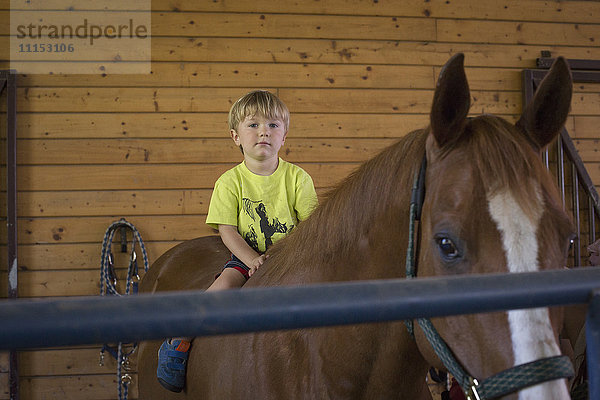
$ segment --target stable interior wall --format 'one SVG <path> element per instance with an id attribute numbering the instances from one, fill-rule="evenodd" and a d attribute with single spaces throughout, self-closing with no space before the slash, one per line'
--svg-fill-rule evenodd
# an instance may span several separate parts
<path id="1" fill-rule="evenodd" d="M 381 1 L 341 0 L 306 1 L 232 1 L 152 0 L 152 74 L 142 75 L 18 75 L 18 233 L 19 295 L 24 298 L 99 295 L 101 244 L 106 227 L 123 216 L 141 231 L 151 261 L 181 241 L 213 233 L 204 223 L 213 184 L 220 174 L 241 161 L 241 155 L 229 138 L 226 117 L 232 102 L 253 88 L 272 89 L 292 111 L 289 137 L 280 155 L 306 169 L 312 176 L 320 196 L 361 163 L 409 131 L 426 126 L 436 78 L 442 66 L 453 53 L 465 52 L 466 69 L 472 93 L 471 113 L 491 112 L 515 122 L 521 110 L 521 70 L 534 67 L 543 50 L 568 58 L 600 60 L 600 3 L 587 1 L 495 0 L 442 1 L 438 0 Z M 107 399 L 116 397 L 115 363 L 98 366 L 98 346 L 20 352 L 21 399 Z M 576 88 L 567 128 L 575 133 L 575 142 L 594 182 L 600 185 L 600 160 L 597 128 L 600 124 L 600 85 L 578 84 Z M 0 0 L 0 69 L 8 68 L 8 24 L 10 0 Z M 6 296 L 6 229 L 1 224 L 0 295 Z M 7 356 L 0 354 L 0 399 L 8 399 Z M 48 6 L 62 11 L 80 5 L 72 0 L 48 0 Z M 123 275 L 126 260 L 116 260 Z M 135 388 L 129 398 L 138 396 Z"/>

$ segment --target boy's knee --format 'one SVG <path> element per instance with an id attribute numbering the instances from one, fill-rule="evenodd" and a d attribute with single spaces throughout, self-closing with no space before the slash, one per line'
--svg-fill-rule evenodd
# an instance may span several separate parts
<path id="1" fill-rule="evenodd" d="M 227 289 L 238 288 L 244 285 L 246 281 L 245 276 L 241 272 L 234 268 L 225 268 L 217 279 L 206 291 L 217 290 L 223 290 Z"/>

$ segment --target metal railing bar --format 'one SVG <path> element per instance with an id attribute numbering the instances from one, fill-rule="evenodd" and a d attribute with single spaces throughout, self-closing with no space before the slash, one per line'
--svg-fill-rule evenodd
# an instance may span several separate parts
<path id="1" fill-rule="evenodd" d="M 583 70 L 600 71 L 600 61 L 596 60 L 578 59 L 567 59 L 569 66 L 572 70 Z M 541 57 L 536 60 L 536 64 L 538 68 L 549 69 L 552 65 L 556 58 L 545 57 Z M 578 71 L 573 71 L 574 73 Z"/>
<path id="2" fill-rule="evenodd" d="M 147 340 L 178 336 L 202 336 L 261 331 L 355 324 L 360 323 L 392 321 L 424 317 L 434 317 L 515 309 L 587 303 L 594 289 L 600 288 L 600 267 L 591 267 L 516 274 L 493 274 L 353 282 L 206 292 L 202 291 L 141 294 L 136 296 L 80 298 L 47 300 L 21 300 L 0 302 L 0 320 L 4 326 L 0 333 L 0 349 L 30 348 Z M 258 307 L 240 308 L 238 304 L 256 304 Z"/>
<path id="3" fill-rule="evenodd" d="M 574 265 L 581 265 L 581 230 L 579 190 L 579 186 L 578 175 L 575 163 L 571 162 L 572 184 L 572 190 L 573 212 L 574 218 L 576 222 L 576 237 L 574 240 Z"/>
<path id="4" fill-rule="evenodd" d="M 589 223 L 590 240 L 590 244 L 595 242 L 596 238 L 595 217 L 596 219 L 594 205 L 591 197 L 588 196 L 588 210 L 589 218 L 588 225 Z"/>
<path id="5" fill-rule="evenodd" d="M 566 199 L 565 192 L 565 180 L 564 161 L 564 157 L 563 144 L 562 140 L 557 140 L 557 164 L 558 186 L 560 191 L 562 202 L 563 210 L 566 204 L 565 197 Z"/>
<path id="6" fill-rule="evenodd" d="M 584 164 L 577 151 L 566 129 L 564 127 L 560 135 L 562 146 L 567 156 L 576 166 L 578 178 L 581 183 L 581 186 L 587 195 L 592 199 L 596 213 L 600 215 L 600 204 L 599 197 L 594 184 L 586 170 Z"/>
<path id="7" fill-rule="evenodd" d="M 542 153 L 542 161 L 546 168 L 546 169 L 550 169 L 549 160 L 549 151 L 547 147 L 546 147 L 544 151 Z"/>

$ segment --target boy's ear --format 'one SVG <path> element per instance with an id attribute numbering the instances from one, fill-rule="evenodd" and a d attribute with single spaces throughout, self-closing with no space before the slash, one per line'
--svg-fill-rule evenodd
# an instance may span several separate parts
<path id="1" fill-rule="evenodd" d="M 243 155 L 244 153 L 244 152 L 243 148 L 240 143 L 238 133 L 233 129 L 230 130 L 230 135 L 235 144 L 239 147 L 242 153 Z"/>
<path id="2" fill-rule="evenodd" d="M 239 145 L 239 136 L 236 131 L 237 130 L 231 129 L 230 131 L 230 135 L 232 139 L 236 144 L 237 145 Z"/>

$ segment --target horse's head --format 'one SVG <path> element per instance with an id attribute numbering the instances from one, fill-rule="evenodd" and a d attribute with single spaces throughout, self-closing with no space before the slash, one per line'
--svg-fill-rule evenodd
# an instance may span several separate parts
<path id="1" fill-rule="evenodd" d="M 563 126 L 569 110 L 572 86 L 570 73 L 565 60 L 559 59 L 541 84 L 532 103 L 527 105 L 519 121 L 515 125 L 501 118 L 489 115 L 467 118 L 470 105 L 470 95 L 461 54 L 450 60 L 441 72 L 432 106 L 430 131 L 426 148 L 427 158 L 426 191 L 421 222 L 421 243 L 418 276 L 537 271 L 565 267 L 574 225 L 563 209 L 555 184 L 541 161 L 540 151 L 556 137 Z M 560 353 L 557 343 L 557 330 L 562 317 L 556 310 L 537 309 L 478 315 L 471 315 L 432 320 L 463 366 L 476 378 L 481 379 L 513 366 Z M 563 380 L 525 390 L 521 398 L 568 399 Z M 428 344 L 418 335 L 419 346 L 431 361 L 435 359 Z M 546 389 L 542 386 L 561 385 Z"/>

